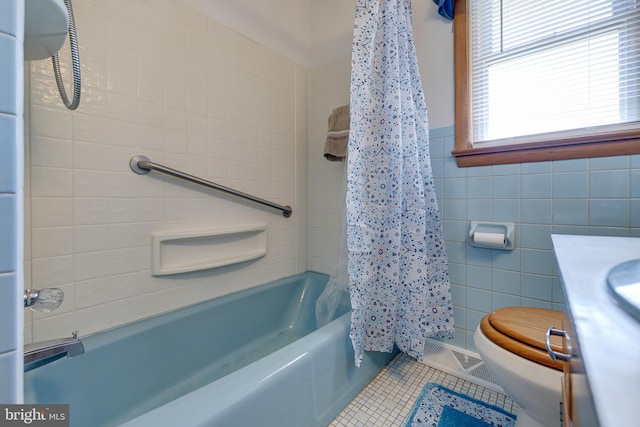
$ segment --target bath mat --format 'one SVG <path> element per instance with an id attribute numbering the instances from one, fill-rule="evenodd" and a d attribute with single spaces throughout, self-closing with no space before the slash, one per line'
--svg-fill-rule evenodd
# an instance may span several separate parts
<path id="1" fill-rule="evenodd" d="M 496 406 L 488 404 L 448 389 L 438 384 L 428 383 L 423 389 L 415 404 L 405 427 L 485 427 L 489 426 L 504 427 L 511 427 L 515 425 L 516 416 Z"/>

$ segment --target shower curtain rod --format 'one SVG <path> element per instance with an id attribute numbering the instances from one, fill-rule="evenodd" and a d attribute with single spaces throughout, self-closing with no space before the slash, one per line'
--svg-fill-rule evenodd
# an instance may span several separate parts
<path id="1" fill-rule="evenodd" d="M 142 155 L 138 155 L 131 158 L 130 162 L 130 166 L 133 171 L 138 174 L 146 174 L 152 170 L 184 180 L 242 198 L 282 211 L 283 217 L 289 218 L 293 212 L 291 206 L 285 206 L 245 193 L 194 176 L 151 161 L 148 157 Z"/>

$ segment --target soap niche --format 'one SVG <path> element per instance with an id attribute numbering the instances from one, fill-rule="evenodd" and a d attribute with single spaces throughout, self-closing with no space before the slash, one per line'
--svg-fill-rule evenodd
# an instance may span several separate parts
<path id="1" fill-rule="evenodd" d="M 267 242 L 266 223 L 241 227 L 212 229 L 193 231 L 160 232 L 152 233 L 152 275 L 157 276 L 177 274 L 214 268 L 246 261 L 262 257 L 267 254 Z"/>

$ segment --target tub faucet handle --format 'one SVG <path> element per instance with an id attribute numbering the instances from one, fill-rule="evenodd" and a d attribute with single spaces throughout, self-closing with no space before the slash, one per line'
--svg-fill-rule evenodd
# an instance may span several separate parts
<path id="1" fill-rule="evenodd" d="M 36 311 L 49 312 L 58 308 L 63 301 L 64 297 L 63 291 L 57 288 L 46 288 L 41 290 L 35 289 L 24 289 L 24 308 L 28 307 L 32 310 Z"/>

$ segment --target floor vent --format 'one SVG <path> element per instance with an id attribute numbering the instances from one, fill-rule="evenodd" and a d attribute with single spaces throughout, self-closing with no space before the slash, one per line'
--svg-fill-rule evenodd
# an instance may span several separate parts
<path id="1" fill-rule="evenodd" d="M 473 352 L 438 341 L 430 339 L 427 339 L 424 356 L 422 363 L 467 380 L 504 394 L 504 392 L 487 368 L 478 354 Z"/>

